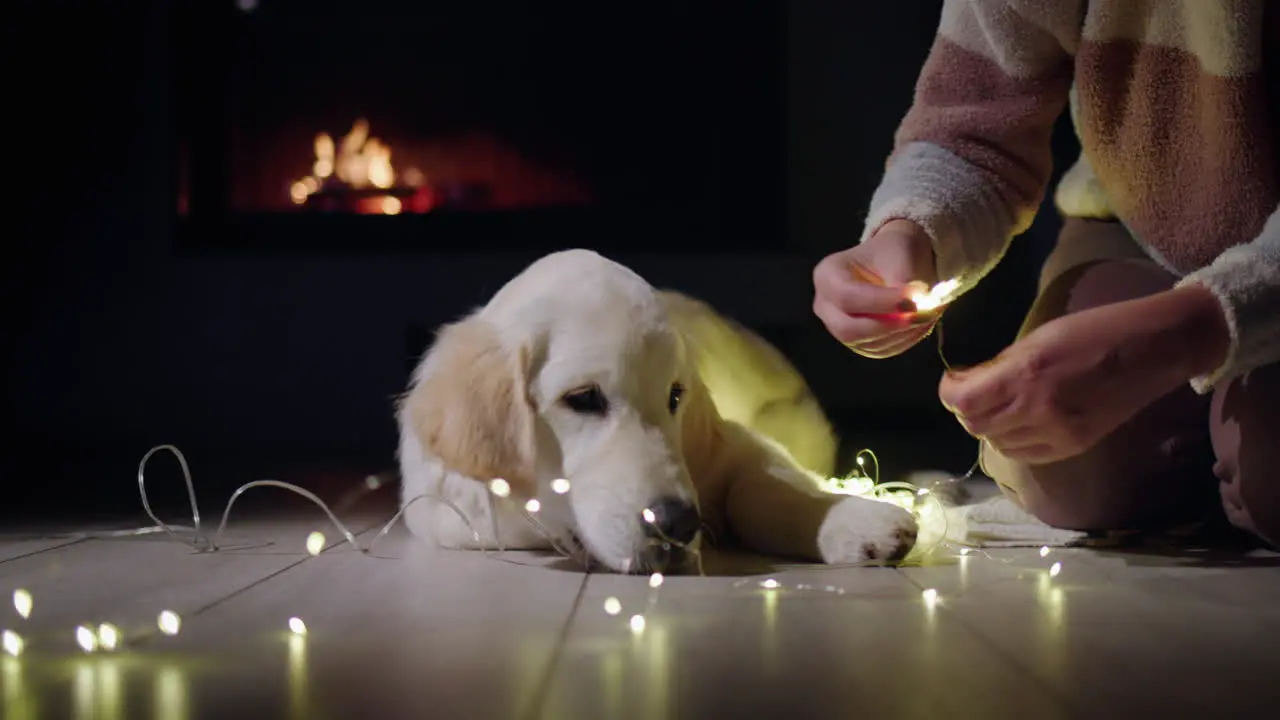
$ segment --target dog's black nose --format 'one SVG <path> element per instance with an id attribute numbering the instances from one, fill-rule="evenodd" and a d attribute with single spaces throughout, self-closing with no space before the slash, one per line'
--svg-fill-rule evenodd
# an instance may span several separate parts
<path id="1" fill-rule="evenodd" d="M 696 538 L 701 526 L 701 520 L 697 508 L 690 502 L 677 498 L 663 498 L 652 504 L 642 515 L 645 526 L 645 534 L 650 538 L 684 544 L 690 543 Z"/>

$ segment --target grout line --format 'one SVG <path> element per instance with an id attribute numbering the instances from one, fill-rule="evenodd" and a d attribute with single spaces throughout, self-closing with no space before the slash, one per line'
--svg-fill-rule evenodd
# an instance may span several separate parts
<path id="1" fill-rule="evenodd" d="M 0 564 L 27 558 L 37 555 L 63 549 L 85 542 L 91 538 L 83 537 L 68 540 L 64 542 L 48 547 L 24 553 L 11 557 L 0 559 Z"/>
<path id="2" fill-rule="evenodd" d="M 1081 717 L 1080 710 L 1072 703 L 1067 695 L 1043 679 L 1038 673 L 1026 666 L 1015 656 L 1003 649 L 958 613 L 954 612 L 944 604 L 938 604 L 937 609 L 940 615 L 944 613 L 953 618 L 956 625 L 974 638 L 991 652 L 1011 666 L 1018 673 L 1026 676 L 1036 687 L 1055 700 L 1072 716 Z M 926 587 L 900 568 L 895 568 L 908 582 L 923 591 Z"/>
<path id="3" fill-rule="evenodd" d="M 268 581 L 310 560 L 313 556 L 309 555 L 259 578 L 223 596 L 193 610 L 183 612 L 183 617 L 196 617 L 238 596 L 243 594 Z M 144 645 L 157 637 L 158 632 L 154 628 L 143 635 L 129 640 L 131 646 L 137 646 Z M 385 525 L 386 520 L 382 520 L 375 524 L 353 532 L 353 536 L 358 538 Z M 343 545 L 349 545 L 344 537 L 335 540 L 324 548 L 321 552 Z"/>
<path id="4" fill-rule="evenodd" d="M 530 720 L 534 720 L 542 716 L 543 709 L 547 701 L 553 676 L 566 647 L 570 630 L 576 618 L 590 578 L 591 573 L 584 573 L 582 581 L 575 596 L 568 615 L 561 629 L 551 656 L 548 661 L 545 670 L 526 713 L 521 716 Z"/>

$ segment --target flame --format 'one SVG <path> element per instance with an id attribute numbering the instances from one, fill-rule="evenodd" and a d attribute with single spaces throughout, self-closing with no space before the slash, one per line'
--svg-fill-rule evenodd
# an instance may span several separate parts
<path id="1" fill-rule="evenodd" d="M 289 191 L 291 200 L 297 204 L 303 204 L 320 189 L 324 181 L 337 180 L 353 189 L 389 189 L 395 187 L 399 179 L 391 159 L 391 148 L 380 139 L 371 135 L 368 120 L 361 118 L 356 120 L 349 132 L 336 142 L 328 133 L 319 133 L 314 140 L 314 161 L 311 174 L 291 184 Z M 377 209 L 384 214 L 398 214 L 402 208 L 401 200 L 387 195 L 378 202 Z M 425 178 L 421 171 L 410 169 L 403 178 L 411 188 L 425 184 Z"/>

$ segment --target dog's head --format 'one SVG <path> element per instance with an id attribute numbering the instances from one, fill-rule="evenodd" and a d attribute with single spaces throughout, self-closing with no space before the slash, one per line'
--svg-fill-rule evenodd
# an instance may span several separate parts
<path id="1" fill-rule="evenodd" d="M 539 500 L 538 518 L 559 543 L 580 545 L 599 563 L 620 572 L 672 571 L 685 564 L 698 541 L 701 518 L 691 473 L 708 461 L 716 433 L 715 410 L 695 372 L 685 340 L 670 323 L 662 301 L 649 284 L 629 269 L 587 251 L 567 251 L 542 258 L 502 288 L 482 311 L 443 330 L 425 360 L 406 404 L 411 424 L 426 448 L 452 469 L 482 481 L 500 476 L 508 481 L 514 501 Z"/>

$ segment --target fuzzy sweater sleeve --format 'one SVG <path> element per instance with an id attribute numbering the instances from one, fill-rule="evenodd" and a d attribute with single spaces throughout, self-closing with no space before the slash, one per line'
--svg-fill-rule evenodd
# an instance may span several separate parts
<path id="1" fill-rule="evenodd" d="M 1261 366 L 1280 362 L 1280 207 L 1270 216 L 1258 237 L 1251 241 L 1226 250 L 1209 265 L 1185 276 L 1177 285 L 1199 284 L 1214 293 L 1222 304 L 1232 342 L 1226 359 L 1220 367 L 1208 374 L 1192 380 L 1192 387 L 1199 393 L 1206 393 L 1221 384 Z"/>
<path id="2" fill-rule="evenodd" d="M 891 219 L 908 219 L 924 227 L 933 241 L 939 279 L 958 280 L 957 295 L 973 287 L 1002 257 L 1012 237 L 1028 228 L 1044 195 L 1052 172 L 1050 139 L 1054 123 L 1066 105 L 1072 74 L 1072 58 L 1079 42 L 1085 0 L 1044 3 L 1031 0 L 946 0 L 936 39 L 918 80 L 913 105 L 900 125 L 883 179 L 873 196 L 862 241 Z"/>

